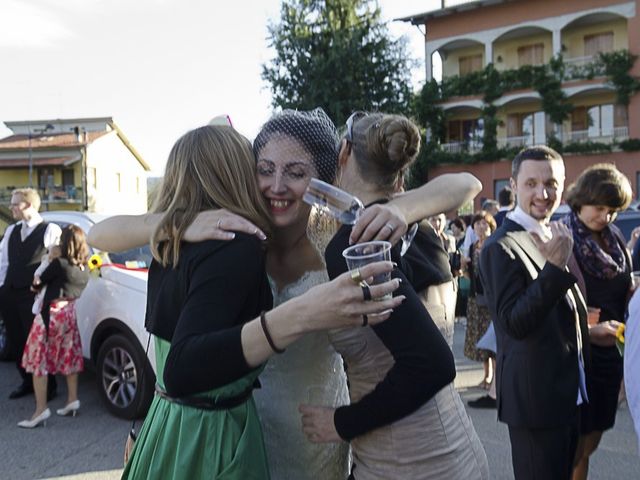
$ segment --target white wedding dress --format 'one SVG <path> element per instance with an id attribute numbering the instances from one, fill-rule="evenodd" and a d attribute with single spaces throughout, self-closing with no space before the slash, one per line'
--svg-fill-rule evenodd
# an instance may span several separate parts
<path id="1" fill-rule="evenodd" d="M 254 395 L 262 425 L 272 480 L 315 480 L 319 479 L 334 480 L 347 479 L 349 466 L 349 446 L 345 443 L 316 444 L 309 442 L 302 431 L 299 405 L 308 403 L 326 406 L 337 406 L 349 404 L 349 399 L 342 359 L 331 346 L 326 331 L 307 335 L 288 347 L 284 353 L 270 358 L 260 378 L 262 388 L 255 390 Z M 329 281 L 325 270 L 307 272 L 295 282 L 278 292 L 272 282 L 274 306 L 305 293 L 310 287 Z"/>

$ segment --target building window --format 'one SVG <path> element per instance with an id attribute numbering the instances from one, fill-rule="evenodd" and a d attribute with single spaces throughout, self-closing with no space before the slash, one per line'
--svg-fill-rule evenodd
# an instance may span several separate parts
<path id="1" fill-rule="evenodd" d="M 524 145 L 541 144 L 546 143 L 546 132 L 552 130 L 546 115 L 543 111 L 533 112 L 507 115 L 507 135 L 510 145 Z"/>
<path id="2" fill-rule="evenodd" d="M 498 194 L 502 189 L 506 187 L 510 187 L 510 183 L 509 179 L 495 179 L 494 182 L 494 199 L 498 199 Z"/>
<path id="3" fill-rule="evenodd" d="M 625 105 L 604 104 L 588 107 L 584 106 L 580 107 L 576 107 L 572 113 L 572 140 L 580 140 L 586 138 L 609 137 L 613 136 L 619 138 L 625 138 L 628 134 L 628 111 Z"/>
<path id="4" fill-rule="evenodd" d="M 74 170 L 72 169 L 64 169 L 62 172 L 62 182 L 63 186 L 71 186 L 75 185 L 74 174 Z"/>
<path id="5" fill-rule="evenodd" d="M 89 167 L 87 170 L 87 184 L 96 190 L 97 186 L 97 169 L 94 167 Z"/>
<path id="6" fill-rule="evenodd" d="M 122 185 L 121 184 L 121 173 L 116 173 L 116 183 L 117 191 L 119 192 L 123 191 L 121 189 Z"/>
<path id="7" fill-rule="evenodd" d="M 613 52 L 613 31 L 594 34 L 584 36 L 584 52 L 585 56 L 595 56 L 599 53 Z"/>
<path id="8" fill-rule="evenodd" d="M 448 122 L 447 140 L 449 143 L 458 142 L 481 141 L 483 134 L 483 119 L 473 119 L 471 120 L 453 120 Z"/>
<path id="9" fill-rule="evenodd" d="M 461 76 L 466 75 L 470 73 L 482 70 L 482 53 L 477 55 L 459 57 L 459 75 Z"/>
<path id="10" fill-rule="evenodd" d="M 519 66 L 530 65 L 542 65 L 544 62 L 544 43 L 537 43 L 539 44 L 528 45 L 519 47 L 517 51 L 518 55 L 518 62 Z"/>

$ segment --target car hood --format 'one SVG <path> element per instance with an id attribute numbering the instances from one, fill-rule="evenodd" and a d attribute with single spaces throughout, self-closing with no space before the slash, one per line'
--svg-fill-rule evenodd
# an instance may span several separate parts
<path id="1" fill-rule="evenodd" d="M 101 276 L 105 279 L 117 283 L 126 287 L 140 292 L 146 295 L 147 287 L 148 271 L 130 270 L 112 266 L 101 267 Z"/>

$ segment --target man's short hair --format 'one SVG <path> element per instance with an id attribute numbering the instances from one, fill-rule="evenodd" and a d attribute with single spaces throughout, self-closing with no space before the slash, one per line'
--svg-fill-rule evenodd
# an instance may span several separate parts
<path id="1" fill-rule="evenodd" d="M 547 161 L 558 160 L 562 161 L 563 159 L 561 155 L 553 149 L 545 145 L 534 145 L 536 146 L 527 147 L 521 150 L 515 157 L 512 162 L 512 178 L 516 179 L 522 162 L 526 160 Z"/>
<path id="2" fill-rule="evenodd" d="M 482 210 L 490 211 L 493 208 L 497 209 L 498 208 L 498 204 L 499 203 L 494 200 L 490 199 L 487 199 L 482 202 Z"/>
<path id="3" fill-rule="evenodd" d="M 512 190 L 507 186 L 503 187 L 498 194 L 498 202 L 501 207 L 505 207 L 513 205 L 515 202 L 515 196 Z"/>
<path id="4" fill-rule="evenodd" d="M 39 194 L 36 189 L 30 188 L 19 188 L 12 191 L 12 195 L 18 194 L 22 196 L 23 200 L 28 203 L 37 211 L 39 210 L 41 203 L 41 199 Z"/>

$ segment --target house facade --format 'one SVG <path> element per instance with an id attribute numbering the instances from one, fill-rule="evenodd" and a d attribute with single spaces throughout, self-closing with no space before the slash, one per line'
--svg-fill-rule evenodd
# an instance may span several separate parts
<path id="1" fill-rule="evenodd" d="M 147 173 L 150 168 L 111 117 L 4 122 L 13 134 L 0 140 L 0 208 L 6 211 L 9 204 L 12 190 L 16 188 L 30 187 L 38 189 L 42 199 L 41 210 L 71 210 L 102 213 L 142 213 L 147 211 Z"/>
<path id="2" fill-rule="evenodd" d="M 425 121 L 427 127 L 426 164 L 429 178 L 448 172 L 471 171 L 482 181 L 484 188 L 476 201 L 476 209 L 484 198 L 494 198 L 510 177 L 510 160 L 521 147 L 536 144 L 547 144 L 562 152 L 567 169 L 567 182 L 572 182 L 587 166 L 601 162 L 615 163 L 630 179 L 637 199 L 640 189 L 640 62 L 640 0 L 623 1 L 609 0 L 484 0 L 465 3 L 400 19 L 419 26 L 425 33 L 425 46 L 427 83 L 422 93 L 424 105 L 434 106 Z M 439 54 L 442 65 L 442 81 L 433 80 L 432 59 Z"/>

